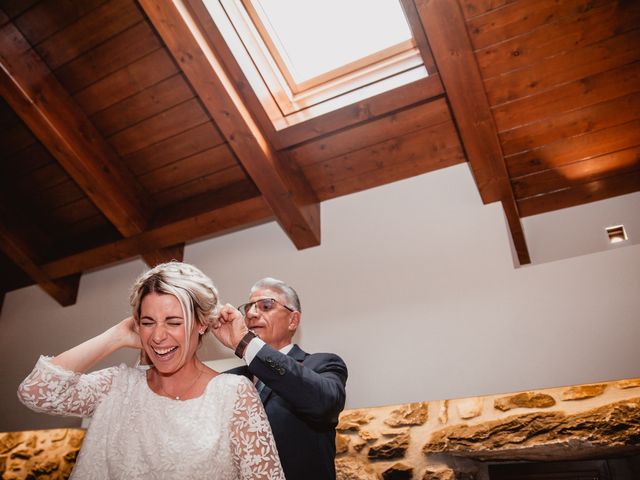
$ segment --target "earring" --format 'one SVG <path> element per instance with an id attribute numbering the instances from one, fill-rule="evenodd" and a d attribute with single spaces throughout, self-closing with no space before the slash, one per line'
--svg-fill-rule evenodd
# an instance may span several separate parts
<path id="1" fill-rule="evenodd" d="M 201 329 L 203 330 L 199 330 L 199 334 L 202 335 L 205 333 L 206 329 Z"/>

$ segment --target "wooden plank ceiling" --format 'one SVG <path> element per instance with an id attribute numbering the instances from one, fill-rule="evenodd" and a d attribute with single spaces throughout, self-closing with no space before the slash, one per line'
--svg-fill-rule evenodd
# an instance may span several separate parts
<path id="1" fill-rule="evenodd" d="M 144 0 L 0 0 L 0 153 L 0 294 L 36 283 L 63 306 L 75 302 L 80 273 L 139 255 L 150 265 L 182 256 L 185 243 L 275 219 L 298 248 L 313 247 L 321 242 L 320 202 L 326 200 L 468 161 L 483 203 L 501 201 L 521 264 L 530 262 L 520 218 L 640 190 L 640 1 L 589 0 L 401 0 L 431 75 L 427 78 L 278 131 L 270 123 L 234 59 L 198 0 L 189 0 L 187 10 L 204 32 L 204 44 L 173 2 Z"/>

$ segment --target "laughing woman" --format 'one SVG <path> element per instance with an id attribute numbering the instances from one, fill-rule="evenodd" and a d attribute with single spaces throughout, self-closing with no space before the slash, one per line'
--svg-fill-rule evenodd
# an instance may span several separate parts
<path id="1" fill-rule="evenodd" d="M 159 265 L 141 276 L 134 284 L 130 299 L 133 315 L 99 335 L 55 357 L 40 357 L 34 369 L 19 387 L 18 396 L 25 405 L 36 411 L 59 415 L 92 417 L 71 479 L 284 479 L 269 423 L 254 386 L 245 377 L 218 373 L 202 363 L 195 354 L 201 338 L 217 321 L 219 303 L 217 290 L 209 278 L 193 266 L 178 261 Z M 84 373 L 100 360 L 114 351 L 125 347 L 140 348 L 153 365 L 149 369 L 131 368 L 123 365 L 89 373 Z"/>

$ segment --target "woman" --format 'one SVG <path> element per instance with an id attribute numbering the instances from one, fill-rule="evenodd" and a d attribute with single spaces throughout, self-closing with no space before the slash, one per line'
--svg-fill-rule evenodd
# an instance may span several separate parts
<path id="1" fill-rule="evenodd" d="M 184 479 L 284 479 L 279 459 L 268 420 L 254 386 L 245 377 L 219 373 L 204 365 L 195 354 L 202 337 L 217 321 L 219 306 L 217 290 L 208 277 L 190 264 L 172 262 L 159 265 L 141 276 L 134 284 L 130 299 L 133 315 L 99 335 L 53 358 L 41 356 L 33 371 L 20 385 L 18 395 L 21 401 L 32 410 L 60 415 L 91 416 L 91 421 L 71 479 Z M 107 355 L 123 347 L 141 348 L 153 366 L 145 370 L 122 365 L 90 373 L 83 373 Z"/>

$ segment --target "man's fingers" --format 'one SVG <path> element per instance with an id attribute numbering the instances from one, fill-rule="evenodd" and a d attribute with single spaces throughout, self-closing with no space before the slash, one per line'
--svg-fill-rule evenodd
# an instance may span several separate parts
<path id="1" fill-rule="evenodd" d="M 234 306 L 230 304 L 225 304 L 221 309 L 219 318 L 222 323 L 230 323 L 238 319 L 242 320 L 242 316 L 238 310 Z"/>

